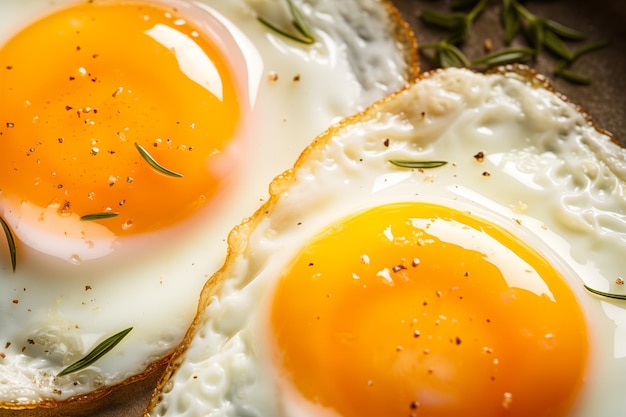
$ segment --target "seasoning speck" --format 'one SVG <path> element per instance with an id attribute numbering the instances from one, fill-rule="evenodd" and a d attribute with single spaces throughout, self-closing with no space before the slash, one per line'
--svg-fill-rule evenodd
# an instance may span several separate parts
<path id="1" fill-rule="evenodd" d="M 491 39 L 490 38 L 486 38 L 483 43 L 484 50 L 487 52 L 491 52 L 493 48 L 493 44 Z"/>
<path id="2" fill-rule="evenodd" d="M 508 392 L 505 392 L 502 404 L 503 408 L 507 409 L 510 408 L 511 404 L 512 404 L 513 398 L 512 394 Z"/>

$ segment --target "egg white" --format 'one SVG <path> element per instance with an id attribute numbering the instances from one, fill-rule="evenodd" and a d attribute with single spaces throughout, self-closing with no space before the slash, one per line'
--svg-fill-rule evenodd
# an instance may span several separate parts
<path id="1" fill-rule="evenodd" d="M 181 14 L 197 25 L 221 32 L 226 52 L 238 47 L 233 65 L 247 104 L 251 107 L 246 169 L 237 179 L 220 207 L 212 207 L 210 217 L 201 213 L 184 223 L 148 236 L 109 241 L 87 248 L 50 232 L 43 232 L 34 227 L 14 227 L 19 221 L 0 205 L 0 213 L 16 230 L 19 246 L 17 273 L 11 271 L 6 243 L 0 242 L 3 258 L 0 275 L 0 407 L 17 408 L 54 405 L 90 393 L 95 396 L 116 384 L 142 376 L 167 357 L 180 342 L 195 313 L 198 295 L 207 278 L 221 265 L 225 256 L 227 232 L 267 197 L 267 185 L 274 176 L 289 166 L 310 138 L 320 132 L 334 120 L 362 109 L 373 101 L 404 85 L 416 72 L 415 52 L 411 32 L 406 32 L 401 40 L 396 36 L 403 30 L 387 4 L 377 1 L 351 1 L 338 3 L 331 0 L 321 0 L 299 5 L 314 29 L 317 42 L 309 47 L 292 41 L 269 30 L 257 21 L 256 9 L 264 3 L 277 6 L 277 2 L 233 0 L 169 1 L 162 0 L 155 3 L 177 6 Z M 52 10 L 78 2 L 38 0 L 26 3 L 4 2 L 0 3 L 0 45 L 23 26 Z M 89 368 L 64 377 L 55 377 L 64 367 L 79 359 L 106 337 L 132 325 L 133 331 L 114 349 Z"/>
<path id="2" fill-rule="evenodd" d="M 304 244 L 334 222 L 363 209 L 395 201 L 427 201 L 470 212 L 506 228 L 538 250 L 564 275 L 588 319 L 591 354 L 586 380 L 571 415 L 609 417 L 626 413 L 620 383 L 626 370 L 626 307 L 623 303 L 597 297 L 583 289 L 583 284 L 602 290 L 625 292 L 615 281 L 626 268 L 623 254 L 626 247 L 626 150 L 617 145 L 609 135 L 597 129 L 583 112 L 550 89 L 545 80 L 520 66 L 485 75 L 462 69 L 447 69 L 426 74 L 415 84 L 329 129 L 308 147 L 292 169 L 272 182 L 272 199 L 258 210 L 253 218 L 234 229 L 230 236 L 231 253 L 224 267 L 210 280 L 202 296 L 199 312 L 188 339 L 189 346 L 177 352 L 148 413 L 152 416 L 319 416 L 320 410 L 281 388 L 269 351 L 267 323 L 274 284 Z M 392 160 L 445 160 L 448 164 L 438 169 L 398 169 L 388 162 Z"/>

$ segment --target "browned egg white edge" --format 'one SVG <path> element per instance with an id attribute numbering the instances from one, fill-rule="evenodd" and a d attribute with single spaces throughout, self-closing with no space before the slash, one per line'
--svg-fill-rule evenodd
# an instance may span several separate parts
<path id="1" fill-rule="evenodd" d="M 149 364 L 143 372 L 132 376 L 117 384 L 100 388 L 91 392 L 71 397 L 62 401 L 46 398 L 36 402 L 0 401 L 0 409 L 17 410 L 25 410 L 39 408 L 53 408 L 78 403 L 90 403 L 103 397 L 117 389 L 144 379 L 148 377 L 159 369 L 167 365 L 165 374 L 161 379 L 155 392 L 159 392 L 163 385 L 178 366 L 170 362 L 170 359 L 175 358 L 180 360 L 198 326 L 197 317 L 205 307 L 206 301 L 214 291 L 215 284 L 223 279 L 216 277 L 225 275 L 224 266 L 221 271 L 208 280 L 201 293 L 196 317 L 180 344 L 170 352 L 161 358 Z M 399 47 L 404 52 L 404 60 L 407 66 L 404 76 L 407 84 L 419 77 L 418 43 L 415 34 L 410 26 L 390 0 L 380 0 L 387 10 L 391 26 L 389 33 L 396 39 Z M 232 231 L 229 238 L 229 246 L 227 258 L 237 255 L 232 253 L 237 239 L 238 232 Z M 151 3 L 151 0 L 134 0 L 138 2 Z M 157 394 L 153 394 L 152 404 Z M 256 215 L 252 218 L 260 217 Z M 274 200 L 273 196 L 270 201 Z"/>
<path id="2" fill-rule="evenodd" d="M 360 113 L 347 117 L 329 128 L 314 139 L 312 143 L 302 152 L 292 168 L 277 176 L 271 183 L 269 187 L 270 197 L 254 214 L 232 229 L 229 235 L 227 257 L 224 264 L 206 283 L 200 296 L 197 314 L 183 341 L 178 347 L 159 382 L 144 416 L 150 417 L 150 412 L 162 399 L 162 391 L 169 380 L 180 366 L 184 359 L 185 353 L 194 335 L 203 327 L 202 313 L 208 306 L 212 297 L 216 295 L 225 279 L 230 275 L 236 258 L 245 252 L 249 238 L 258 225 L 270 214 L 282 195 L 295 181 L 295 171 L 311 160 L 318 159 L 335 136 L 340 136 L 343 130 L 356 123 L 365 123 L 377 119 L 381 109 L 389 101 L 409 90 L 423 79 L 427 79 L 447 69 L 438 68 L 421 74 L 411 83 L 400 90 L 378 101 Z M 611 133 L 599 127 L 590 115 L 580 106 L 571 102 L 566 96 L 556 91 L 546 76 L 540 74 L 528 66 L 519 64 L 513 64 L 495 68 L 483 73 L 488 74 L 499 74 L 506 77 L 516 78 L 526 83 L 533 88 L 541 88 L 549 91 L 573 107 L 584 117 L 588 124 L 600 132 L 609 136 L 614 143 L 619 143 Z M 471 71 L 477 73 L 481 71 Z"/>

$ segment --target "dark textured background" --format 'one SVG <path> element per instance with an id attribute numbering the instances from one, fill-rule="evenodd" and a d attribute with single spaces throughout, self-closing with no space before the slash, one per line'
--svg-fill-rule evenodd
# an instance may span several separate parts
<path id="1" fill-rule="evenodd" d="M 557 60 L 545 51 L 536 62 L 528 61 L 529 65 L 545 75 L 551 80 L 556 90 L 566 95 L 571 101 L 585 109 L 594 119 L 599 126 L 613 133 L 620 142 L 626 145 L 626 2 L 611 0 L 578 1 L 574 0 L 528 0 L 523 3 L 532 13 L 554 20 L 587 34 L 587 39 L 580 42 L 572 42 L 568 44 L 573 51 L 586 44 L 605 39 L 610 42 L 609 46 L 581 57 L 572 68 L 575 72 L 591 77 L 593 81 L 589 86 L 574 85 L 552 75 Z M 462 48 L 471 59 L 484 55 L 483 43 L 488 37 L 492 42 L 495 50 L 502 47 L 503 34 L 501 29 L 499 1 L 492 0 L 481 16 L 477 19 L 471 40 Z M 434 43 L 441 39 L 445 31 L 422 22 L 419 11 L 427 8 L 443 11 L 450 11 L 451 0 L 395 0 L 394 2 L 414 29 L 420 44 Z M 432 69 L 432 62 L 421 52 L 420 65 L 422 70 Z M 518 36 L 512 47 L 526 45 L 523 36 Z"/>
<path id="2" fill-rule="evenodd" d="M 587 110 L 599 126 L 613 133 L 622 143 L 626 143 L 626 2 L 613 0 L 576 1 L 572 0 L 528 0 L 525 4 L 531 12 L 555 20 L 588 34 L 588 43 L 602 39 L 611 41 L 609 46 L 580 59 L 573 68 L 576 72 L 593 77 L 593 83 L 589 86 L 574 85 L 552 75 L 556 60 L 547 54 L 542 55 L 537 61 L 528 63 L 551 80 L 556 90 L 566 95 L 571 101 Z M 0 410 L 0 417 L 68 417 L 72 416 L 113 417 L 128 417 L 141 416 L 160 372 L 156 372 L 146 380 L 124 387 L 96 402 L 87 405 L 75 404 L 51 410 L 32 410 L 16 411 Z M 450 10 L 451 0 L 395 0 L 394 2 L 414 29 L 421 44 L 437 42 L 445 32 L 421 22 L 419 11 L 426 7 L 444 11 Z M 474 27 L 473 38 L 462 48 L 470 58 L 482 56 L 484 40 L 490 38 L 495 50 L 502 47 L 502 31 L 500 27 L 498 1 L 492 0 L 489 7 L 479 18 Z M 430 69 L 434 66 L 427 57 L 420 54 L 420 65 L 423 71 Z M 521 36 L 513 46 L 520 46 L 525 43 Z M 570 44 L 575 50 L 587 41 Z"/>

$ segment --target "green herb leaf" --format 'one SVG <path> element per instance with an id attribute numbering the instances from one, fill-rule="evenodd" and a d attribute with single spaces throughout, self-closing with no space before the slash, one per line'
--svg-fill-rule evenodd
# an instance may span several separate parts
<path id="1" fill-rule="evenodd" d="M 85 221 L 94 221 L 112 218 L 117 216 L 120 214 L 117 212 L 102 212 L 100 213 L 96 213 L 84 215 L 80 217 L 80 220 Z"/>
<path id="2" fill-rule="evenodd" d="M 529 23 L 529 36 L 536 55 L 538 55 L 542 52 L 545 39 L 545 27 L 542 19 L 537 18 Z"/>
<path id="3" fill-rule="evenodd" d="M 561 24 L 555 21 L 547 19 L 545 22 L 546 27 L 550 29 L 554 33 L 560 37 L 572 40 L 582 40 L 586 38 L 585 34 Z"/>
<path id="4" fill-rule="evenodd" d="M 510 49 L 499 51 L 476 60 L 471 61 L 471 66 L 479 66 L 484 65 L 490 67 L 508 64 L 514 62 L 518 62 L 527 57 L 530 57 L 534 55 L 534 50 L 530 48 L 520 48 L 518 49 Z"/>
<path id="5" fill-rule="evenodd" d="M 533 14 L 521 4 L 521 0 L 501 0 L 501 13 L 500 18 L 504 34 L 504 44 L 509 46 L 522 28 L 526 34 L 527 42 L 532 48 L 522 48 L 503 50 L 469 61 L 460 48 L 470 37 L 473 23 L 487 6 L 489 0 L 452 0 L 452 10 L 461 7 L 473 7 L 465 14 L 458 12 L 445 13 L 428 9 L 421 11 L 423 20 L 448 30 L 440 42 L 433 45 L 421 46 L 421 50 L 434 49 L 432 58 L 438 67 L 481 66 L 490 67 L 518 62 L 527 58 L 537 58 L 545 49 L 562 59 L 553 73 L 570 82 L 578 84 L 588 84 L 592 81 L 569 70 L 572 63 L 582 55 L 608 45 L 604 41 L 595 43 L 572 52 L 564 40 L 574 41 L 584 39 L 584 34 L 555 21 Z"/>
<path id="6" fill-rule="evenodd" d="M 453 0 L 452 3 L 452 7 L 455 8 L 473 7 L 474 6 L 478 3 L 478 0 Z"/>
<path id="7" fill-rule="evenodd" d="M 510 45 L 513 39 L 518 33 L 521 26 L 521 18 L 519 14 L 515 8 L 511 4 L 509 0 L 503 0 L 502 13 L 502 24 L 504 31 L 504 39 L 505 45 Z"/>
<path id="8" fill-rule="evenodd" d="M 590 292 L 597 295 L 608 298 L 612 299 L 621 300 L 626 300 L 626 294 L 618 294 L 605 292 L 594 289 L 584 284 L 584 288 Z"/>
<path id="9" fill-rule="evenodd" d="M 471 64 L 469 61 L 459 48 L 458 48 L 452 44 L 443 41 L 438 44 L 436 49 L 435 58 L 441 67 L 445 68 L 450 67 L 467 67 Z"/>
<path id="10" fill-rule="evenodd" d="M 428 169 L 440 167 L 446 165 L 448 161 L 423 161 L 401 160 L 389 160 L 390 163 L 396 166 L 404 168 L 419 169 Z"/>
<path id="11" fill-rule="evenodd" d="M 604 40 L 600 40 L 602 41 L 595 42 L 585 46 L 577 50 L 573 53 L 572 61 L 576 60 L 577 59 L 581 56 L 583 55 L 594 51 L 605 47 L 609 45 L 609 42 Z"/>
<path id="12" fill-rule="evenodd" d="M 9 225 L 4 219 L 5 218 L 0 217 L 0 223 L 4 231 L 6 237 L 9 250 L 12 267 L 13 273 L 16 270 L 17 256 L 16 246 L 14 237 Z"/>
<path id="13" fill-rule="evenodd" d="M 514 0 L 510 0 L 511 5 L 517 10 L 521 17 L 532 23 L 533 21 L 537 19 L 538 18 L 531 13 L 518 2 L 520 1 Z"/>
<path id="14" fill-rule="evenodd" d="M 307 21 L 300 11 L 295 5 L 292 0 L 286 0 L 291 14 L 293 19 L 293 25 L 306 39 L 310 40 L 311 43 L 314 42 L 314 36 L 312 31 L 309 26 Z"/>
<path id="15" fill-rule="evenodd" d="M 135 142 L 135 146 L 140 154 L 149 165 L 157 171 L 166 175 L 174 177 L 183 177 L 183 175 L 179 173 L 170 170 L 160 165 L 142 146 Z"/>
<path id="16" fill-rule="evenodd" d="M 573 54 L 561 39 L 557 37 L 554 33 L 548 30 L 544 35 L 544 45 L 558 56 L 563 59 L 570 61 L 573 59 Z"/>
<path id="17" fill-rule="evenodd" d="M 260 16 L 256 18 L 258 21 L 270 29 L 279 34 L 294 41 L 305 44 L 313 44 L 314 40 L 306 38 L 296 36 L 282 29 L 270 22 Z"/>
<path id="18" fill-rule="evenodd" d="M 431 24 L 444 28 L 449 29 L 453 29 L 463 25 L 464 24 L 465 16 L 463 13 L 442 13 L 434 10 L 428 9 L 422 10 L 421 16 L 423 20 Z"/>
<path id="19" fill-rule="evenodd" d="M 112 350 L 133 328 L 130 327 L 108 338 L 95 347 L 95 348 L 84 357 L 71 365 L 67 367 L 57 374 L 58 377 L 73 373 L 88 367 L 94 363 L 103 356 Z"/>
<path id="20" fill-rule="evenodd" d="M 472 22 L 481 14 L 484 9 L 487 3 L 487 0 L 480 0 L 474 7 L 467 15 L 466 17 L 466 21 L 471 22 Z"/>
<path id="21" fill-rule="evenodd" d="M 572 83 L 582 85 L 589 85 L 593 82 L 590 78 L 577 74 L 566 68 L 569 62 L 565 61 L 561 61 L 555 70 L 554 74 Z M 562 65 L 563 62 L 566 65 Z"/>
<path id="22" fill-rule="evenodd" d="M 286 0 L 292 19 L 292 24 L 296 30 L 301 36 L 295 35 L 260 16 L 256 19 L 271 30 L 291 40 L 305 44 L 313 44 L 315 40 L 313 32 L 305 18 L 300 11 L 295 5 L 292 0 Z"/>

